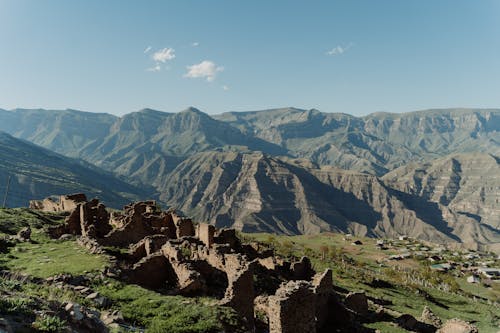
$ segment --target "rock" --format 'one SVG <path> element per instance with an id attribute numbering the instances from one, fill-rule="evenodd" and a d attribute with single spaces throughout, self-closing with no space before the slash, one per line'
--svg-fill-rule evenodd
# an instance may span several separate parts
<path id="1" fill-rule="evenodd" d="M 101 313 L 101 319 L 104 324 L 109 326 L 110 325 L 116 323 L 121 323 L 125 321 L 121 312 L 117 310 L 113 310 L 115 311 L 105 311 Z"/>
<path id="2" fill-rule="evenodd" d="M 360 315 L 366 315 L 368 312 L 368 303 L 367 298 L 364 292 L 355 292 L 357 293 L 350 292 L 346 297 L 345 301 L 345 305 L 347 308 Z"/>
<path id="3" fill-rule="evenodd" d="M 451 319 L 445 322 L 445 324 L 435 333 L 477 333 L 479 332 L 477 328 L 473 325 L 467 322 L 457 318 L 453 319 Z"/>
<path id="4" fill-rule="evenodd" d="M 76 303 L 75 304 L 71 303 L 67 303 L 69 304 L 65 307 L 66 311 L 69 311 L 69 314 L 72 320 L 73 321 L 77 322 L 83 320 L 84 318 L 85 317 L 80 305 Z"/>
<path id="5" fill-rule="evenodd" d="M 58 239 L 62 241 L 66 241 L 71 240 L 74 238 L 74 235 L 70 234 L 62 234 Z"/>
<path id="6" fill-rule="evenodd" d="M 396 319 L 396 323 L 401 327 L 407 330 L 414 330 L 418 323 L 418 322 L 414 316 L 408 314 L 404 314 L 402 315 Z"/>
<path id="7" fill-rule="evenodd" d="M 432 312 L 432 311 L 428 306 L 424 306 L 420 321 L 426 324 L 431 325 L 437 328 L 441 327 L 442 323 L 441 319 L 436 315 Z"/>
<path id="8" fill-rule="evenodd" d="M 28 225 L 28 227 L 23 228 L 18 232 L 17 237 L 19 240 L 24 241 L 30 241 L 31 237 L 31 229 Z"/>
<path id="9" fill-rule="evenodd" d="M 98 292 L 94 292 L 86 296 L 86 299 L 90 299 L 91 300 L 95 299 L 99 297 L 99 293 Z"/>

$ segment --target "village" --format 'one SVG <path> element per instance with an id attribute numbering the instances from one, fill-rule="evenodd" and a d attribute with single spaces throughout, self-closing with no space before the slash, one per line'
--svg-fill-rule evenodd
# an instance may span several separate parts
<path id="1" fill-rule="evenodd" d="M 376 247 L 383 252 L 398 252 L 386 256 L 380 263 L 386 263 L 392 261 L 399 261 L 407 259 L 414 259 L 424 264 L 428 264 L 431 270 L 442 272 L 448 272 L 458 278 L 463 278 L 469 283 L 481 283 L 486 286 L 496 283 L 500 283 L 500 256 L 490 252 L 486 252 L 477 250 L 452 248 L 451 246 L 430 244 L 432 243 L 417 240 L 406 236 L 399 236 L 398 238 L 392 239 L 380 239 L 376 240 Z M 353 236 L 346 235 L 346 240 Z M 352 244 L 356 244 L 356 240 Z"/>

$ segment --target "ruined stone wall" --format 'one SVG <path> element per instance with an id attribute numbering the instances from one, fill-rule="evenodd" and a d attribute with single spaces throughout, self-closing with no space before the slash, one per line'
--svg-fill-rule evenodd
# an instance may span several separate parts
<path id="1" fill-rule="evenodd" d="M 49 197 L 42 200 L 30 200 L 29 208 L 46 212 L 62 212 L 74 210 L 79 203 L 82 203 L 87 201 L 85 194 L 79 193 L 78 194 L 64 195 L 60 196 L 56 198 Z"/>
<path id="2" fill-rule="evenodd" d="M 304 281 L 291 281 L 281 286 L 278 290 L 275 295 L 268 297 L 269 333 L 316 333 L 315 315 L 316 313 L 315 306 L 315 295 L 313 291 L 311 283 Z"/>

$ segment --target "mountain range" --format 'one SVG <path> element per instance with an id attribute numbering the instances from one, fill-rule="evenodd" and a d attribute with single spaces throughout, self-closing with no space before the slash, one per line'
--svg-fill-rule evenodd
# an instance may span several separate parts
<path id="1" fill-rule="evenodd" d="M 128 182 L 134 189 L 155 189 L 161 202 L 180 209 L 198 220 L 206 220 L 218 226 L 233 226 L 246 231 L 269 231 L 287 234 L 339 231 L 371 236 L 394 236 L 403 234 L 435 241 L 451 242 L 458 241 L 495 247 L 500 245 L 499 201 L 500 185 L 500 109 L 458 109 L 428 110 L 401 114 L 377 113 L 363 117 L 292 108 L 245 112 L 232 112 L 210 116 L 192 107 L 178 113 L 170 113 L 147 109 L 120 117 L 72 110 L 0 110 L 0 130 L 76 160 L 112 177 L 116 181 Z M 136 195 L 141 191 L 128 189 Z M 115 183 L 107 189 L 115 190 Z"/>

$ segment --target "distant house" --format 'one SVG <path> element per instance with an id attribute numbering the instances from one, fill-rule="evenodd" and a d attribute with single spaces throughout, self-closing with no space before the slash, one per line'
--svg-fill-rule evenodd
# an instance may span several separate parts
<path id="1" fill-rule="evenodd" d="M 398 239 L 401 241 L 404 241 L 408 239 L 408 236 L 404 235 L 401 236 L 400 235 Z"/>
<path id="2" fill-rule="evenodd" d="M 500 279 L 500 269 L 496 268 L 479 268 L 478 271 L 478 273 L 482 274 L 484 276 L 489 279 Z"/>
<path id="3" fill-rule="evenodd" d="M 376 243 L 377 246 L 383 246 L 384 244 L 384 240 L 377 240 Z"/>
<path id="4" fill-rule="evenodd" d="M 474 275 L 467 277 L 467 282 L 470 283 L 480 283 L 480 280 L 478 276 Z"/>

